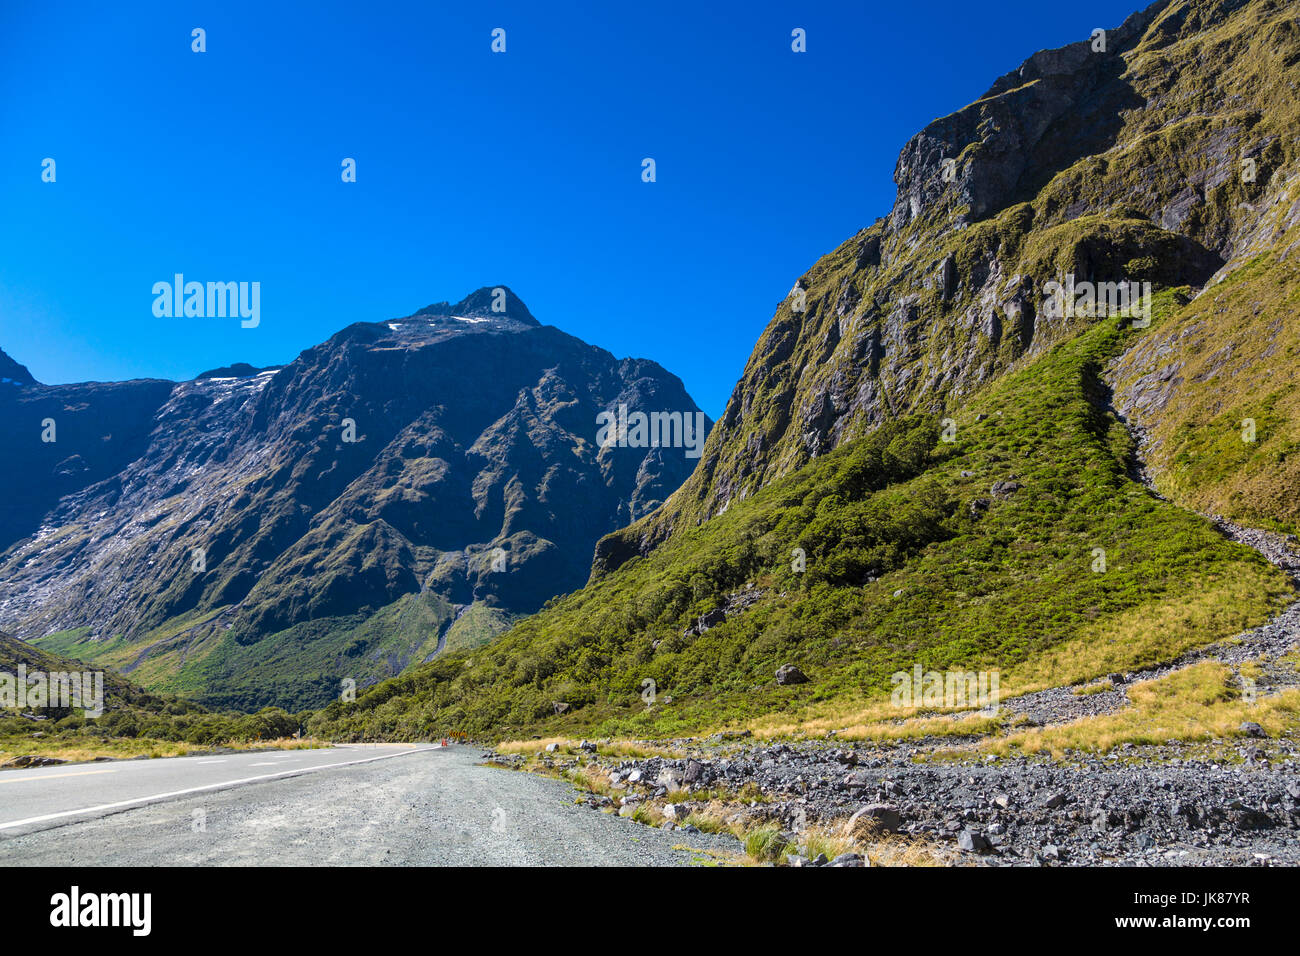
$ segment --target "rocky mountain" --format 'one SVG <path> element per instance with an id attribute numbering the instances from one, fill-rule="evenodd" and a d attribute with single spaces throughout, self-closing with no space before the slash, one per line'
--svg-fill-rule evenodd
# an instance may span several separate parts
<path id="1" fill-rule="evenodd" d="M 6 385 L 29 386 L 38 384 L 25 366 L 20 365 L 0 349 L 0 386 Z"/>
<path id="2" fill-rule="evenodd" d="M 0 438 L 13 455 L 0 477 L 0 549 L 37 531 L 44 516 L 64 497 L 117 474 L 144 451 L 149 439 L 152 417 L 173 388 L 172 382 L 146 381 L 45 386 L 36 382 L 26 368 L 0 351 L 0 405 L 6 413 L 0 424 Z M 42 441 L 42 434 L 55 440 Z"/>
<path id="3" fill-rule="evenodd" d="M 53 651 L 113 664 L 148 686 L 186 692 L 207 703 L 252 708 L 269 702 L 299 707 L 331 698 L 346 677 L 361 685 L 452 647 L 488 640 L 511 620 L 587 580 L 594 542 L 604 533 L 650 513 L 686 478 L 695 463 L 688 448 L 597 441 L 600 412 L 701 414 L 678 380 L 653 362 L 615 357 L 537 320 L 510 290 L 497 286 L 387 322 L 357 322 L 280 369 L 232 365 L 188 381 L 42 386 L 14 367 L 0 390 L 0 434 L 13 455 L 0 480 L 5 508 L 0 566 L 0 625 Z"/>
<path id="4" fill-rule="evenodd" d="M 1271 656 L 1297 637 L 1284 617 L 1264 629 L 1284 636 L 1247 662 L 1235 657 L 1146 686 L 1116 722 L 1077 726 L 1075 710 L 1041 733 L 980 713 L 954 724 L 951 705 L 893 707 L 890 688 L 915 672 L 1001 673 L 1002 693 L 1099 700 L 1130 673 L 1151 673 L 1193 651 L 1259 627 L 1296 600 L 1289 559 L 1225 532 L 1222 518 L 1284 534 L 1299 532 L 1296 300 L 1300 293 L 1300 27 L 1294 4 L 1277 0 L 1160 0 L 1116 27 L 1031 57 L 970 104 L 929 124 L 901 149 L 893 209 L 800 274 L 760 338 L 694 473 L 662 508 L 601 540 L 588 586 L 530 617 L 477 653 L 445 657 L 318 714 L 318 733 L 400 737 L 409 727 L 454 728 L 495 736 L 627 734 L 666 737 L 738 727 L 756 733 L 890 740 L 953 734 L 979 755 L 1140 740 L 1139 726 L 1203 740 L 1243 721 L 1242 682 L 1264 680 L 1279 715 L 1296 701 L 1300 679 Z"/>
<path id="5" fill-rule="evenodd" d="M 902 148 L 895 170 L 897 197 L 889 214 L 849 239 L 802 274 L 761 337 L 692 478 L 662 512 L 602 543 L 602 570 L 651 548 L 676 527 L 696 523 L 890 418 L 957 405 L 995 378 L 1073 335 L 1088 317 L 1050 314 L 1044 292 L 1047 282 L 1144 282 L 1194 289 L 1201 305 L 1123 364 L 1137 377 L 1179 379 L 1156 399 L 1127 401 L 1140 412 L 1173 401 L 1171 388 L 1196 390 L 1199 410 L 1228 377 L 1246 389 L 1296 391 L 1287 360 L 1298 344 L 1276 310 L 1239 307 L 1240 322 L 1206 322 L 1203 315 L 1223 306 L 1222 284 L 1246 267 L 1271 270 L 1273 286 L 1294 290 L 1295 247 L 1280 241 L 1300 220 L 1298 36 L 1300 25 L 1289 2 L 1186 2 L 1159 0 L 1104 35 L 1033 55 L 973 103 L 929 124 Z M 1254 447 L 1255 485 L 1294 520 L 1297 499 L 1280 500 L 1300 458 L 1271 463 L 1300 433 L 1287 424 Z M 1172 465 L 1179 453 L 1165 442 L 1154 460 L 1160 470 Z M 1226 508 L 1223 494 L 1197 500 Z M 1202 413 L 1189 409 L 1176 415 L 1189 421 Z"/>

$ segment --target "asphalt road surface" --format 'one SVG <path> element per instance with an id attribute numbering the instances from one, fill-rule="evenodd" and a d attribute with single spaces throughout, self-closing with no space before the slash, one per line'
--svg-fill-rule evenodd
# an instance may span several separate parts
<path id="1" fill-rule="evenodd" d="M 681 865 L 706 859 L 701 850 L 739 854 L 739 844 L 729 837 L 662 831 L 574 804 L 575 791 L 563 782 L 479 764 L 481 752 L 470 746 L 393 745 L 345 745 L 338 748 L 67 765 L 0 772 L 0 865 L 635 865 Z"/>

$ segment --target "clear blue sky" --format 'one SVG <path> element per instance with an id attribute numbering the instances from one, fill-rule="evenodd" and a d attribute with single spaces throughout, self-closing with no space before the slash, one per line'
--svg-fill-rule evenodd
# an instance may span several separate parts
<path id="1" fill-rule="evenodd" d="M 616 354 L 653 358 L 680 376 L 701 407 L 717 418 L 775 306 L 810 263 L 889 210 L 898 149 L 921 126 L 964 105 L 1035 50 L 1086 38 L 1094 27 L 1116 27 L 1141 0 L 865 3 L 342 3 L 216 2 L 26 3 L 2 0 L 0 24 L 0 346 L 45 383 L 148 377 L 182 379 L 231 362 L 282 364 L 352 321 L 394 318 L 485 285 L 508 284 L 539 318 Z M 199 281 L 261 281 L 261 325 L 249 330 L 228 319 L 154 318 L 151 286 L 177 272 Z M 357 159 L 358 182 L 340 181 L 342 158 Z M 207 30 L 207 53 L 190 52 L 193 27 Z M 641 182 L 642 158 L 656 159 L 658 182 Z M 507 53 L 489 51 L 495 27 L 507 30 Z M 807 30 L 807 53 L 789 48 L 795 26 Z M 57 182 L 41 182 L 43 158 L 56 159 Z"/>

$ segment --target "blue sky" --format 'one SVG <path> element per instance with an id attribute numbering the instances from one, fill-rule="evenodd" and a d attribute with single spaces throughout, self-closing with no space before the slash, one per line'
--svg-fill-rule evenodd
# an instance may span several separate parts
<path id="1" fill-rule="evenodd" d="M 149 377 L 183 379 L 228 363 L 281 364 L 353 321 L 390 319 L 486 285 L 510 285 L 538 318 L 615 353 L 652 358 L 680 376 L 701 407 L 716 419 L 779 300 L 808 265 L 890 209 L 897 151 L 927 121 L 962 107 L 1035 50 L 1086 38 L 1093 28 L 1118 26 L 1139 0 L 873 3 L 246 3 L 0 3 L 0 347 L 47 383 Z M 262 323 L 252 330 L 231 319 L 153 317 L 151 285 L 178 272 L 198 281 L 260 281 Z M 357 159 L 357 183 L 341 182 L 342 158 Z M 506 53 L 491 53 L 491 30 L 506 29 Z M 207 53 L 190 51 L 194 27 L 206 29 Z M 644 157 L 656 159 L 657 183 L 640 181 Z M 791 52 L 791 30 L 806 30 L 807 53 Z M 45 157 L 56 159 L 57 182 L 40 181 Z"/>

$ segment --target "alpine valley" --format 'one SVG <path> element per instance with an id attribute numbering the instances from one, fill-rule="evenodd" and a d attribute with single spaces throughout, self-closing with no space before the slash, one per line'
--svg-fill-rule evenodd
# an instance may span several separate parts
<path id="1" fill-rule="evenodd" d="M 975 860 L 1020 863 L 1300 862 L 1300 547 L 1300 27 L 1295 0 L 1159 0 L 1115 27 L 1034 55 L 902 145 L 892 208 L 791 278 L 701 452 L 626 440 L 634 412 L 697 412 L 678 380 L 650 362 L 621 361 L 536 322 L 512 294 L 505 315 L 490 312 L 492 289 L 388 323 L 357 323 L 280 369 L 229 367 L 191 381 L 44 386 L 0 355 L 0 438 L 11 455 L 0 485 L 0 627 L 52 654 L 109 664 L 149 691 L 243 711 L 272 703 L 301 709 L 308 736 L 331 741 L 410 741 L 462 735 L 491 746 L 490 762 L 566 777 L 585 805 L 651 825 L 736 834 L 751 862 L 843 864 Z M 948 698 L 953 675 L 980 698 Z M 358 679 L 356 700 L 336 698 L 345 677 Z M 40 442 L 47 418 L 58 426 L 57 443 Z"/>

